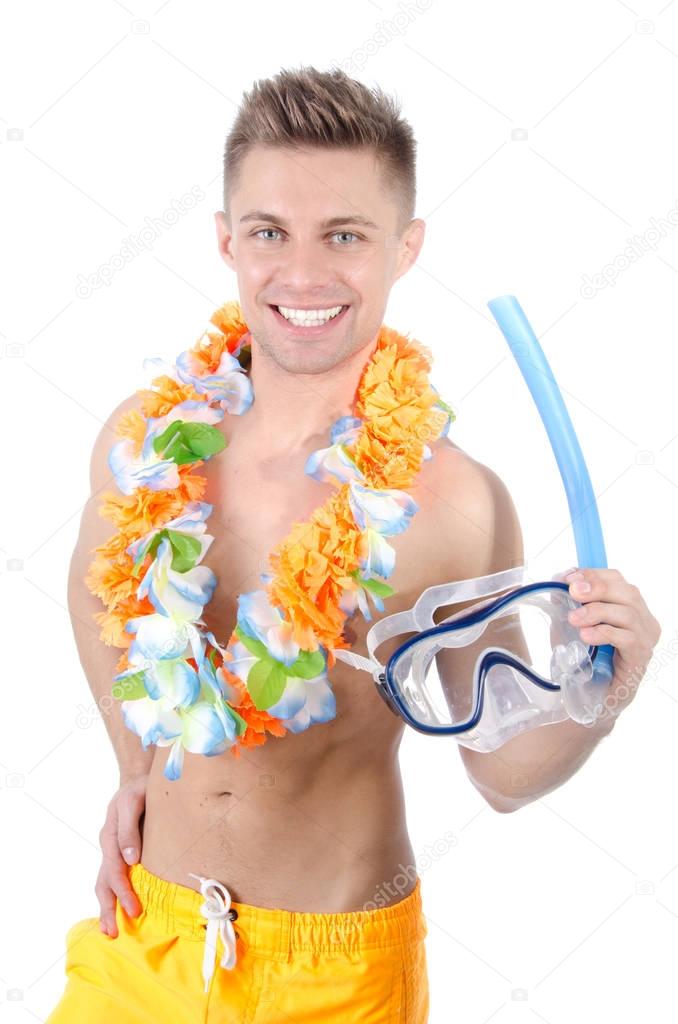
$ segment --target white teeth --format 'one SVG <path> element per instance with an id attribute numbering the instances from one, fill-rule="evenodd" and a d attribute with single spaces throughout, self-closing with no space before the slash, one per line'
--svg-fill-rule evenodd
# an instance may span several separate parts
<path id="1" fill-rule="evenodd" d="M 318 325 L 324 323 L 338 315 L 344 307 L 340 305 L 329 309 L 307 310 L 298 310 L 280 306 L 276 307 L 283 317 L 296 326 L 307 326 Z"/>

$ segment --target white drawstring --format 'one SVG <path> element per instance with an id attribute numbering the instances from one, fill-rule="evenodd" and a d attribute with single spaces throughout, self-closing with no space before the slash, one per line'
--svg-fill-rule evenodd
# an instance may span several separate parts
<path id="1" fill-rule="evenodd" d="M 214 965 L 217 953 L 217 932 L 219 932 L 225 948 L 220 965 L 227 969 L 232 969 L 236 962 L 236 938 L 231 919 L 231 896 L 226 887 L 217 880 L 204 878 L 189 872 L 189 875 L 200 882 L 201 894 L 206 898 L 199 910 L 207 920 L 202 974 L 205 982 L 205 992 L 207 992 L 214 970 Z"/>

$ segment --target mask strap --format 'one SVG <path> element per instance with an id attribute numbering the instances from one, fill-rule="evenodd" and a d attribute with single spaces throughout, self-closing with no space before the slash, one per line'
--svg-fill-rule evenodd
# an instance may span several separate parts
<path id="1" fill-rule="evenodd" d="M 523 565 L 493 574 L 431 587 L 422 592 L 411 612 L 414 628 L 421 630 L 431 628 L 435 625 L 433 614 L 438 607 L 454 603 L 461 603 L 473 598 L 480 598 L 494 594 L 504 590 L 523 585 L 527 566 Z"/>
<path id="2" fill-rule="evenodd" d="M 526 566 L 524 565 L 484 576 L 432 586 L 424 590 L 410 610 L 398 612 L 377 621 L 368 632 L 366 639 L 369 658 L 343 649 L 335 649 L 335 656 L 353 667 L 370 672 L 376 680 L 384 668 L 373 653 L 384 641 L 400 634 L 411 632 L 420 632 L 434 626 L 433 613 L 438 607 L 453 603 L 460 603 L 473 598 L 482 598 L 509 588 L 521 586 L 525 580 Z"/>

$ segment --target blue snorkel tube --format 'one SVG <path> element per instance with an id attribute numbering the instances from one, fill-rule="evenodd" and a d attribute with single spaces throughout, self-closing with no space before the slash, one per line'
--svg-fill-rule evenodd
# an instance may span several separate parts
<path id="1" fill-rule="evenodd" d="M 541 347 L 516 297 L 511 294 L 491 299 L 487 304 L 505 338 L 532 395 L 549 438 L 566 492 L 575 539 L 578 566 L 584 568 L 607 568 L 607 561 L 600 519 L 595 496 L 584 457 L 560 391 Z M 613 663 L 614 647 L 607 644 L 599 646 L 593 662 L 592 683 L 609 684 L 614 674 Z"/>

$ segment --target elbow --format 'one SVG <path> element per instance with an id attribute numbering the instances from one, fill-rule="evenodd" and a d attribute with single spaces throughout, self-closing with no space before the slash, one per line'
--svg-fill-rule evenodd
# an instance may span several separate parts
<path id="1" fill-rule="evenodd" d="M 502 801 L 495 798 L 491 800 L 486 798 L 488 804 L 495 812 L 503 814 L 510 813 L 519 809 L 522 804 L 510 803 L 507 801 Z"/>
<path id="2" fill-rule="evenodd" d="M 497 791 L 495 789 L 476 781 L 472 780 L 475 787 L 489 806 L 496 812 L 502 814 L 510 813 L 519 809 L 530 801 L 524 797 L 519 799 L 507 795 Z"/>

